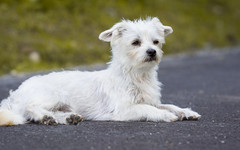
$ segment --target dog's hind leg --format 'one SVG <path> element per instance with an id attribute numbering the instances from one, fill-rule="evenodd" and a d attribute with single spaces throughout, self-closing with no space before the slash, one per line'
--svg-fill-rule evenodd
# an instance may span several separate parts
<path id="1" fill-rule="evenodd" d="M 54 115 L 59 124 L 65 124 L 76 125 L 83 120 L 83 117 L 82 116 L 77 114 L 78 113 L 68 112 L 58 111 L 54 113 Z"/>
<path id="2" fill-rule="evenodd" d="M 189 108 L 181 108 L 177 106 L 169 104 L 161 104 L 156 107 L 163 110 L 167 110 L 173 113 L 179 117 L 179 120 L 196 120 L 200 119 L 201 115 L 200 116 L 197 112 L 193 111 Z"/>
<path id="3" fill-rule="evenodd" d="M 26 112 L 25 114 L 29 121 L 33 121 L 34 122 L 43 124 L 48 125 L 57 125 L 58 123 L 55 118 L 54 115 L 54 114 L 51 110 L 46 107 L 47 105 L 35 103 L 31 103 L 26 106 Z"/>

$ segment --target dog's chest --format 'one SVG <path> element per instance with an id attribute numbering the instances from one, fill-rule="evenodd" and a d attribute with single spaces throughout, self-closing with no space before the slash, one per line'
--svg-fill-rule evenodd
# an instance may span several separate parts
<path id="1" fill-rule="evenodd" d="M 152 88 L 150 85 L 141 83 L 142 84 L 137 83 L 137 85 L 133 83 L 133 84 L 130 85 L 130 95 L 132 98 L 132 102 L 135 103 L 149 103 L 147 102 L 151 101 L 152 97 L 152 92 L 151 94 Z"/>

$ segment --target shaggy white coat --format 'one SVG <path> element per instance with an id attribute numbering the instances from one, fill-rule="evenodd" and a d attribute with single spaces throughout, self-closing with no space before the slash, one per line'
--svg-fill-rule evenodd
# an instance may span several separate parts
<path id="1" fill-rule="evenodd" d="M 82 116 L 87 120 L 101 120 L 124 121 L 137 121 L 141 120 L 154 121 L 162 121 L 169 122 L 184 119 L 199 119 L 200 115 L 188 108 L 183 109 L 173 105 L 161 104 L 161 97 L 160 88 L 161 84 L 157 78 L 157 73 L 158 65 L 161 59 L 163 51 L 161 50 L 165 37 L 173 31 L 171 27 L 163 25 L 158 18 L 148 18 L 144 20 L 139 19 L 134 21 L 124 20 L 116 24 L 110 29 L 105 31 L 100 34 L 99 39 L 110 43 L 112 48 L 112 59 L 109 63 L 109 67 L 105 70 L 92 72 L 68 71 L 56 72 L 40 76 L 35 76 L 27 80 L 14 92 L 10 92 L 10 96 L 1 102 L 0 111 L 0 125 L 14 125 L 27 123 L 28 120 L 40 121 L 44 115 L 51 116 L 60 124 L 67 124 L 66 119 L 71 114 L 78 114 Z M 150 60 L 146 52 L 149 48 L 156 50 L 156 59 Z M 139 45 L 133 44 L 135 41 L 139 41 Z"/>

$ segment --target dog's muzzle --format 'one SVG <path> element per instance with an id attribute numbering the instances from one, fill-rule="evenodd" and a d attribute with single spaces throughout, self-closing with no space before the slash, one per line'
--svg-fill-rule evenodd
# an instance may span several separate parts
<path id="1" fill-rule="evenodd" d="M 152 49 L 148 49 L 146 52 L 148 57 L 147 58 L 145 61 L 148 62 L 152 61 L 156 61 L 156 50 Z"/>

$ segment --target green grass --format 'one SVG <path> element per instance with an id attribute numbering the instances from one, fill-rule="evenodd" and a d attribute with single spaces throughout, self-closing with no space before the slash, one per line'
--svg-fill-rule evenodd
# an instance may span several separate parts
<path id="1" fill-rule="evenodd" d="M 175 32 L 166 39 L 167 44 L 163 46 L 165 54 L 187 51 L 193 51 L 200 48 L 230 46 L 240 44 L 240 1 L 236 0 L 145 0 L 94 0 L 17 0 L 0 0 L 0 75 L 12 72 L 26 72 L 58 68 L 64 68 L 78 65 L 95 63 L 108 61 L 110 56 L 110 48 L 108 43 L 103 43 L 97 39 L 100 32 L 109 28 L 115 23 L 119 21 L 123 18 L 129 19 L 144 18 L 147 16 L 157 16 L 166 25 L 171 25 Z M 37 52 L 41 58 L 35 62 L 28 58 L 33 52 Z"/>

